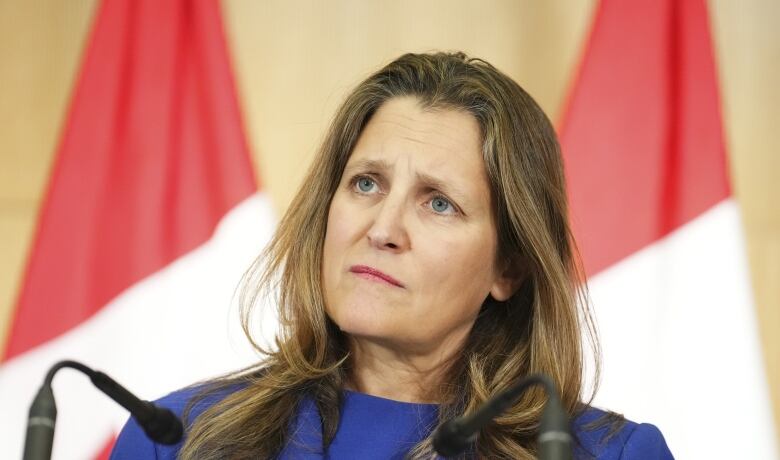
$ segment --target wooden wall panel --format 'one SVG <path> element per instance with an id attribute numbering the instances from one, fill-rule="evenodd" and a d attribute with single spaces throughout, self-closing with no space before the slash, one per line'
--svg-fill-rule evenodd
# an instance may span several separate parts
<path id="1" fill-rule="evenodd" d="M 741 205 L 761 338 L 768 379 L 773 398 L 776 429 L 780 440 L 780 87 L 780 28 L 780 2 L 755 0 L 735 2 L 730 0 L 714 0 L 709 3 L 714 34 L 722 92 L 723 114 L 735 195 Z M 724 363 L 724 372 L 728 372 L 728 363 Z"/>
<path id="2" fill-rule="evenodd" d="M 0 350 L 4 347 L 11 309 L 15 300 L 35 226 L 39 203 L 45 190 L 68 99 L 72 88 L 95 5 L 95 0 L 0 0 Z"/>

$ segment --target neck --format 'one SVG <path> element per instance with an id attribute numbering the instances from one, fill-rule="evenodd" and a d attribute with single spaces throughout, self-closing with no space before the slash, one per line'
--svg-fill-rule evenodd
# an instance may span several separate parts
<path id="1" fill-rule="evenodd" d="M 350 341 L 351 359 L 351 371 L 347 385 L 348 388 L 359 392 L 398 401 L 418 403 L 440 403 L 438 396 L 440 386 L 443 381 L 454 354 L 418 354 L 406 353 L 385 344 L 353 337 Z"/>

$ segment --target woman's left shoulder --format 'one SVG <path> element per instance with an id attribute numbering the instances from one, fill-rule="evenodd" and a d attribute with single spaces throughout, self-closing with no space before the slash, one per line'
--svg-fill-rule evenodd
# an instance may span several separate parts
<path id="1" fill-rule="evenodd" d="M 648 423 L 639 423 L 625 419 L 623 416 L 591 407 L 587 407 L 573 421 L 573 432 L 575 439 L 575 459 L 624 460 L 669 460 L 674 458 L 667 445 L 663 435 L 657 427 Z"/>

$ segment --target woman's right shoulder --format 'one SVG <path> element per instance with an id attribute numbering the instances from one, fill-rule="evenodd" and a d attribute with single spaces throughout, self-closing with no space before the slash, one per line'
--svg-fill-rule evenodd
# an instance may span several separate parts
<path id="1" fill-rule="evenodd" d="M 156 405 L 170 409 L 179 417 L 185 416 L 185 410 L 189 409 L 186 415 L 190 422 L 209 408 L 233 393 L 246 387 L 246 384 L 238 383 L 224 383 L 213 382 L 198 384 L 183 388 L 173 392 L 155 401 Z"/>
<path id="2" fill-rule="evenodd" d="M 246 387 L 246 384 L 238 383 L 211 382 L 193 385 L 173 392 L 155 401 L 155 405 L 171 410 L 186 425 L 190 425 L 195 419 L 209 408 L 233 393 Z M 140 459 L 173 460 L 177 458 L 184 440 L 174 445 L 163 445 L 155 443 L 149 439 L 133 417 L 130 417 L 124 426 L 116 440 L 110 456 L 110 460 Z"/>

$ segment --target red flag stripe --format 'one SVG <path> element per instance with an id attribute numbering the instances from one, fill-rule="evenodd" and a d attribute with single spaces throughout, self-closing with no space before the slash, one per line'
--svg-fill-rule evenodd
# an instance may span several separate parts
<path id="1" fill-rule="evenodd" d="M 110 455 L 116 441 L 116 436 L 112 436 L 107 438 L 104 444 L 103 444 L 94 458 L 94 460 L 110 460 Z"/>
<path id="2" fill-rule="evenodd" d="M 218 3 L 205 1 L 106 0 L 99 10 L 88 46 L 38 224 L 38 228 L 5 353 L 7 360 L 61 334 L 89 318 L 123 290 L 206 241 L 224 214 L 256 190 L 234 90 Z"/>
<path id="3" fill-rule="evenodd" d="M 590 37 L 562 125 L 561 141 L 565 160 L 574 229 L 588 273 L 592 275 L 659 239 L 704 212 L 730 195 L 722 133 L 717 83 L 706 6 L 703 1 L 645 0 L 630 2 L 603 0 L 598 8 Z"/>

